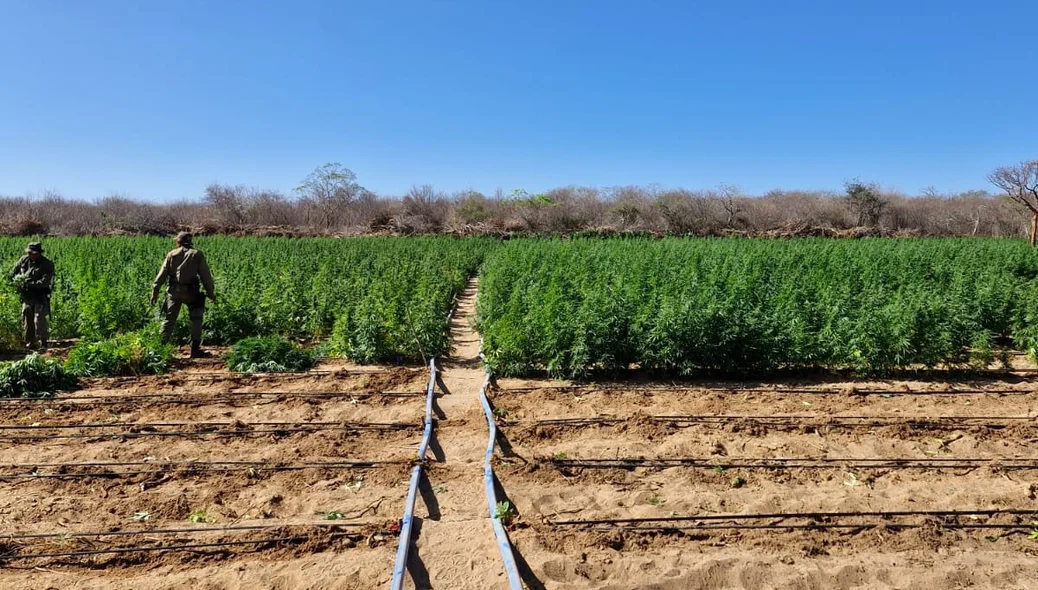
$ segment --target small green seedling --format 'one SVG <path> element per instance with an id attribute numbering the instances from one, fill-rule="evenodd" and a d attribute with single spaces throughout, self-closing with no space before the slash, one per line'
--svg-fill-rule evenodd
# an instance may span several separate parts
<path id="1" fill-rule="evenodd" d="M 494 408 L 492 412 L 495 417 L 502 418 L 506 418 L 510 412 L 508 410 L 501 408 Z"/>
<path id="2" fill-rule="evenodd" d="M 135 521 L 139 522 L 143 522 L 148 521 L 151 516 L 149 512 L 145 511 L 139 511 L 135 512 L 132 518 Z"/>
<path id="3" fill-rule="evenodd" d="M 666 503 L 666 500 L 662 498 L 654 496 L 654 497 L 650 499 L 648 503 L 653 506 L 659 507 L 662 506 Z"/>
<path id="4" fill-rule="evenodd" d="M 1038 540 L 1038 529 L 1033 529 L 1027 537 L 1031 540 Z"/>
<path id="5" fill-rule="evenodd" d="M 446 493 L 449 490 L 444 486 L 438 486 L 433 488 L 433 491 L 438 494 Z"/>
<path id="6" fill-rule="evenodd" d="M 500 521 L 506 527 L 511 525 L 516 515 L 514 507 L 507 501 L 502 501 L 497 503 L 494 518 Z"/>
<path id="7" fill-rule="evenodd" d="M 347 489 L 353 492 L 359 491 L 361 489 L 363 482 L 363 476 L 358 476 L 345 485 L 346 489 Z"/>
<path id="8" fill-rule="evenodd" d="M 322 517 L 326 520 L 339 520 L 344 518 L 344 514 L 339 511 L 331 511 L 327 512 L 320 512 L 314 513 Z"/>
<path id="9" fill-rule="evenodd" d="M 205 510 L 198 510 L 193 512 L 189 515 L 188 520 L 193 523 L 206 524 L 212 524 L 217 522 L 216 517 L 209 515 Z"/>
<path id="10" fill-rule="evenodd" d="M 736 477 L 731 480 L 731 484 L 733 488 L 740 488 L 745 485 L 746 481 L 743 477 Z"/>
<path id="11" fill-rule="evenodd" d="M 726 468 L 720 465 L 718 465 L 713 468 L 714 472 L 720 475 L 722 475 L 726 472 Z"/>
<path id="12" fill-rule="evenodd" d="M 563 452 L 556 452 L 553 456 L 554 460 L 559 461 L 566 460 L 567 458 L 567 454 Z"/>

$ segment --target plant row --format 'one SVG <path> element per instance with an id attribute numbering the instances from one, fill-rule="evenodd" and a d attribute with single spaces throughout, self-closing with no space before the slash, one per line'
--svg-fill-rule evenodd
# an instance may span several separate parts
<path id="1" fill-rule="evenodd" d="M 942 365 L 987 365 L 1004 346 L 1035 352 L 1038 345 L 1038 257 L 1021 241 L 986 239 L 868 239 L 863 240 L 631 239 L 514 240 L 488 255 L 481 276 L 478 321 L 488 362 L 497 373 L 510 376 L 541 370 L 562 378 L 633 367 L 686 375 L 705 370 L 756 372 L 785 367 L 824 367 L 872 372 Z"/>
<path id="2" fill-rule="evenodd" d="M 494 242 L 484 239 L 424 238 L 402 239 L 372 237 L 349 239 L 317 238 L 247 238 L 215 237 L 196 239 L 196 246 L 205 253 L 215 279 L 218 302 L 206 306 L 204 341 L 213 344 L 231 344 L 247 337 L 277 335 L 300 340 L 325 340 L 329 352 L 363 362 L 413 360 L 446 352 L 449 342 L 447 315 L 453 300 Z M 158 306 L 149 306 L 150 285 L 173 241 L 155 237 L 45 238 L 46 255 L 57 265 L 52 300 L 51 338 L 79 338 L 99 343 L 130 332 L 153 328 L 158 320 Z M 19 299 L 12 285 L 0 294 L 0 344 L 11 349 L 20 346 Z M 0 238 L 0 251 L 7 252 L 6 268 L 10 269 L 25 247 L 25 239 Z M 186 334 L 187 313 L 182 311 L 178 334 Z"/>

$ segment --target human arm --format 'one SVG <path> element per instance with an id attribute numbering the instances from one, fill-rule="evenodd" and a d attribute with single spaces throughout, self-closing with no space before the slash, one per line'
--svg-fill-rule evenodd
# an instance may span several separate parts
<path id="1" fill-rule="evenodd" d="M 159 291 L 161 287 L 168 279 L 170 274 L 169 269 L 169 256 L 167 256 L 163 263 L 161 268 L 153 283 L 150 299 L 150 304 L 154 304 L 157 300 Z"/>
<path id="2" fill-rule="evenodd" d="M 214 304 L 216 300 L 215 293 L 215 286 L 210 269 L 204 255 L 200 251 L 199 254 L 198 275 L 206 291 L 208 297 Z"/>

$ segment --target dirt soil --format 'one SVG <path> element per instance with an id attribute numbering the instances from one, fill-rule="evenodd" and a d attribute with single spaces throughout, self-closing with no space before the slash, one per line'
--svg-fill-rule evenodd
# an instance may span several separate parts
<path id="1" fill-rule="evenodd" d="M 985 373 L 979 376 L 937 372 L 886 380 L 858 381 L 834 374 L 785 374 L 768 381 L 660 380 L 644 375 L 580 385 L 561 381 L 502 379 L 490 391 L 501 431 L 494 463 L 505 499 L 518 510 L 509 530 L 524 583 L 531 589 L 838 588 L 1037 588 L 1035 519 L 1028 514 L 938 516 L 826 517 L 821 512 L 1038 510 L 1038 380 L 1030 371 Z M 421 368 L 361 367 L 330 359 L 301 375 L 231 375 L 214 359 L 183 360 L 167 376 L 90 380 L 86 388 L 48 401 L 0 400 L 0 554 L 69 554 L 0 562 L 0 588 L 14 590 L 46 588 L 136 589 L 388 588 L 411 465 L 420 440 L 428 371 Z M 508 588 L 484 497 L 483 465 L 487 428 L 477 395 L 484 378 L 473 323 L 476 287 L 474 280 L 460 298 L 452 326 L 453 353 L 442 362 L 434 408 L 436 427 L 416 509 L 415 535 L 405 585 L 409 588 Z M 611 524 L 579 525 L 579 520 L 670 519 L 671 529 L 619 530 Z M 732 515 L 816 513 L 802 518 L 771 517 L 742 522 L 805 528 L 731 528 Z M 628 459 L 625 465 L 597 467 L 587 461 Z M 111 548 L 157 549 L 146 552 L 90 553 Z M 659 465 L 652 461 L 691 459 L 695 465 Z M 783 460 L 811 460 L 811 465 L 774 464 Z M 943 460 L 959 460 L 955 468 L 933 464 Z"/>
<path id="2" fill-rule="evenodd" d="M 1038 459 L 1038 387 L 1029 379 L 1008 375 L 1003 379 L 856 382 L 814 379 L 771 383 L 711 382 L 671 385 L 641 381 L 572 387 L 550 381 L 502 380 L 491 399 L 501 415 L 504 440 L 496 468 L 504 489 L 521 514 L 511 536 L 535 586 L 563 589 L 590 588 L 1019 588 L 1038 588 L 1038 576 L 1032 568 L 1038 545 L 1027 536 L 1032 528 L 1029 516 L 966 516 L 967 524 L 1012 524 L 1016 529 L 955 529 L 942 526 L 942 519 L 922 517 L 880 523 L 877 528 L 795 530 L 777 529 L 695 529 L 668 532 L 599 530 L 553 524 L 560 521 L 774 513 L 1017 509 L 1038 511 L 1038 469 L 1008 470 L 1001 465 L 1011 459 Z M 617 458 L 656 459 L 699 458 L 700 466 L 609 468 L 566 467 L 568 461 Z M 975 459 L 979 466 L 959 469 L 868 468 L 854 465 L 865 459 Z M 763 459 L 840 459 L 817 468 L 718 467 L 724 463 Z M 559 424 L 558 419 L 607 417 L 606 423 Z M 764 519 L 764 525 L 797 522 L 789 519 Z M 915 524 L 918 528 L 897 528 L 897 522 Z M 950 394 L 951 390 L 976 391 L 969 394 Z"/>
<path id="3" fill-rule="evenodd" d="M 170 376 L 91 380 L 85 389 L 46 402 L 0 401 L 0 553 L 39 554 L 79 552 L 116 547 L 146 547 L 227 542 L 231 545 L 180 551 L 91 555 L 7 561 L 0 564 L 0 587 L 9 590 L 52 588 L 369 588 L 389 585 L 411 462 L 420 441 L 428 370 L 415 368 L 360 367 L 328 360 L 306 375 L 231 375 L 219 368 L 218 360 L 184 361 Z M 141 532 L 123 537 L 79 537 L 74 534 L 106 531 Z M 388 462 L 373 466 L 334 464 L 356 461 Z M 169 529 L 203 529 L 171 535 L 155 532 Z M 224 527 L 266 526 L 261 530 L 224 530 Z M 325 527 L 339 523 L 350 527 L 335 533 Z M 16 538 L 31 533 L 49 535 L 39 539 Z M 249 462 L 245 466 L 211 464 L 211 462 Z M 68 463 L 111 463 L 99 468 Z M 370 430 L 357 424 L 390 424 Z M 31 477 L 35 474 L 63 474 L 68 477 Z M 219 423 L 216 429 L 199 423 Z"/>

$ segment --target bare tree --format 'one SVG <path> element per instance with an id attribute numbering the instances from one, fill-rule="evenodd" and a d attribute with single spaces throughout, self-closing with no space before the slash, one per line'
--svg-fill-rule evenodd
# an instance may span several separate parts
<path id="1" fill-rule="evenodd" d="M 356 182 L 357 178 L 356 174 L 338 163 L 328 163 L 312 171 L 295 190 L 300 197 L 300 203 L 306 211 L 307 223 L 315 224 L 327 230 L 338 228 L 348 217 L 350 206 L 367 194 L 367 190 Z"/>
<path id="2" fill-rule="evenodd" d="M 738 214 L 743 212 L 736 199 L 741 196 L 741 192 L 738 186 L 721 183 L 723 184 L 718 185 L 719 199 L 726 215 L 726 227 L 730 229 L 734 227 L 734 223 Z"/>
<path id="3" fill-rule="evenodd" d="M 213 183 L 206 188 L 204 200 L 205 204 L 209 206 L 221 223 L 238 228 L 242 227 L 246 224 L 248 203 L 246 196 L 247 190 L 243 185 L 236 186 L 222 185 Z"/>
<path id="4" fill-rule="evenodd" d="M 1038 231 L 1038 160 L 1029 160 L 1015 165 L 1000 167 L 996 169 L 988 175 L 988 180 L 997 187 L 1005 192 L 1012 201 L 1028 209 L 1032 216 L 1030 232 L 1030 246 L 1035 248 Z"/>

